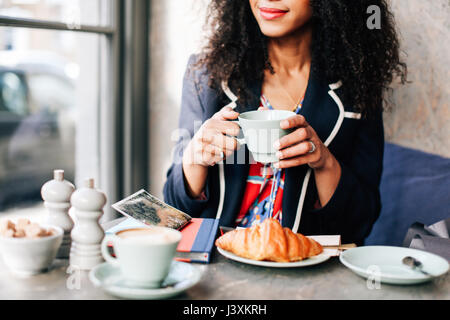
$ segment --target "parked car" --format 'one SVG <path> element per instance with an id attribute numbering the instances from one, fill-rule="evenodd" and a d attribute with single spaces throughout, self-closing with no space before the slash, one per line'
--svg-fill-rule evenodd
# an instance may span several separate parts
<path id="1" fill-rule="evenodd" d="M 63 65 L 59 64 L 57 59 L 42 59 L 43 55 L 34 55 L 34 62 L 32 53 L 22 59 L 9 59 L 15 52 L 0 52 L 0 210 L 23 201 L 40 199 L 40 189 L 43 183 L 51 178 L 53 169 L 65 169 L 67 178 L 73 180 L 75 168 L 75 123 L 74 114 L 76 95 L 74 81 L 67 76 Z M 5 63 L 9 61 L 14 61 L 14 63 Z"/>

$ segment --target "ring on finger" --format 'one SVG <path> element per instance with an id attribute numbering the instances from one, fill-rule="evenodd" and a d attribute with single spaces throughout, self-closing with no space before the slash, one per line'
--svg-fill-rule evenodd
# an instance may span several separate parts
<path id="1" fill-rule="evenodd" d="M 313 141 L 310 140 L 308 141 L 311 146 L 311 148 L 309 152 L 310 153 L 314 153 L 316 150 L 316 146 Z"/>

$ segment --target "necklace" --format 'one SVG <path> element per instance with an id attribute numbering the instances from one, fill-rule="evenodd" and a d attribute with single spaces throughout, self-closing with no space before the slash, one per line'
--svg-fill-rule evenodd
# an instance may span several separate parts
<path id="1" fill-rule="evenodd" d="M 275 77 L 279 83 L 281 87 L 284 92 L 289 98 L 291 101 L 295 103 L 293 110 L 295 111 L 298 106 L 301 102 L 304 96 L 305 95 L 301 94 L 298 100 L 294 100 L 287 90 L 285 89 L 283 84 L 279 78 L 277 73 L 275 71 Z"/>

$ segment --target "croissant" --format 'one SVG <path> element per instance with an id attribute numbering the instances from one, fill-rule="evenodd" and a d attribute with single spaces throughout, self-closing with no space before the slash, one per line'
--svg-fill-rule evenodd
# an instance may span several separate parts
<path id="1" fill-rule="evenodd" d="M 314 240 L 300 234 L 293 233 L 289 228 L 283 228 L 277 220 L 273 219 L 265 219 L 262 223 L 245 229 L 237 229 L 226 233 L 216 240 L 216 246 L 226 251 L 228 251 L 242 257 L 254 260 L 262 260 L 280 262 L 291 262 L 298 261 L 320 254 L 323 250 L 322 246 Z"/>

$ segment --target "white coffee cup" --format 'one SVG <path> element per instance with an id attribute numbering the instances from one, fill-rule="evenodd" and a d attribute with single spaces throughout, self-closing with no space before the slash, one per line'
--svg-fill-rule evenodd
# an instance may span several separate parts
<path id="1" fill-rule="evenodd" d="M 232 121 L 239 124 L 243 132 L 244 139 L 238 139 L 239 144 L 246 144 L 255 161 L 262 163 L 271 163 L 278 162 L 277 151 L 274 147 L 274 143 L 282 137 L 292 132 L 292 130 L 287 130 L 281 129 L 280 125 L 281 121 L 296 115 L 295 112 L 283 110 L 259 110 L 242 113 L 238 118 L 238 121 Z"/>
<path id="2" fill-rule="evenodd" d="M 167 276 L 178 245 L 181 239 L 181 233 L 173 229 L 162 227 L 149 227 L 147 228 L 139 228 L 127 229 L 119 231 L 114 234 L 106 235 L 102 243 L 102 254 L 106 261 L 111 264 L 120 268 L 123 277 L 127 284 L 134 287 L 153 288 L 159 288 L 162 282 Z M 115 255 L 115 258 L 109 253 L 108 243 L 112 243 Z"/>

